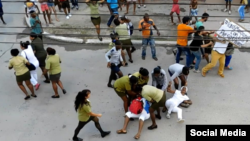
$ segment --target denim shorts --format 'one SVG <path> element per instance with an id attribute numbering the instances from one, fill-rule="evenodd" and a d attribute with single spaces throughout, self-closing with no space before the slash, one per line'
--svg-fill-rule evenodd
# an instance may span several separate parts
<path id="1" fill-rule="evenodd" d="M 118 12 L 118 8 L 113 8 L 110 10 L 114 13 L 112 14 L 120 14 Z"/>
<path id="2" fill-rule="evenodd" d="M 47 3 L 48 7 L 53 7 L 54 5 L 54 3 Z"/>

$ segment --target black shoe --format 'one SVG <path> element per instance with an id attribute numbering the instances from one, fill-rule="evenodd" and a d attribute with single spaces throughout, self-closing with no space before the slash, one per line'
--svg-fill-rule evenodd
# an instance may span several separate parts
<path id="1" fill-rule="evenodd" d="M 74 5 L 71 9 L 73 10 L 75 7 Z"/>
<path id="2" fill-rule="evenodd" d="M 181 56 L 179 60 L 183 60 L 183 58 Z"/>
<path id="3" fill-rule="evenodd" d="M 76 137 L 78 138 L 73 138 L 73 141 L 83 141 L 83 139 Z"/>
<path id="4" fill-rule="evenodd" d="M 44 80 L 44 83 L 50 83 L 50 81 L 48 80 Z"/>
<path id="5" fill-rule="evenodd" d="M 114 87 L 110 84 L 108 84 L 107 87 L 112 88 Z"/>
<path id="6" fill-rule="evenodd" d="M 66 95 L 66 90 L 65 89 L 62 90 L 64 95 L 65 93 Z"/>
<path id="7" fill-rule="evenodd" d="M 142 60 L 145 60 L 145 56 L 142 56 Z"/>
<path id="8" fill-rule="evenodd" d="M 190 66 L 189 68 L 191 71 L 194 67 L 195 66 Z"/>
<path id="9" fill-rule="evenodd" d="M 76 10 L 80 9 L 78 8 L 80 7 L 76 6 Z"/>
<path id="10" fill-rule="evenodd" d="M 30 99 L 30 96 L 29 95 L 24 98 L 26 100 Z"/>
<path id="11" fill-rule="evenodd" d="M 132 54 L 135 50 L 136 52 L 136 48 L 134 47 L 132 47 L 131 52 Z"/>
<path id="12" fill-rule="evenodd" d="M 59 94 L 58 96 L 53 95 L 52 98 L 60 98 Z"/>
<path id="13" fill-rule="evenodd" d="M 152 58 L 156 61 L 158 61 L 158 58 L 156 57 Z"/>
<path id="14" fill-rule="evenodd" d="M 106 132 L 101 133 L 102 138 L 103 138 L 111 133 L 110 131 L 106 131 Z"/>
<path id="15" fill-rule="evenodd" d="M 157 128 L 157 124 L 156 126 L 150 126 L 149 125 L 148 130 L 152 130 Z"/>
<path id="16" fill-rule="evenodd" d="M 160 115 L 156 115 L 154 116 L 160 120 L 161 118 L 161 116 Z"/>
<path id="17" fill-rule="evenodd" d="M 37 97 L 34 93 L 34 95 L 31 95 L 31 96 L 36 98 Z"/>

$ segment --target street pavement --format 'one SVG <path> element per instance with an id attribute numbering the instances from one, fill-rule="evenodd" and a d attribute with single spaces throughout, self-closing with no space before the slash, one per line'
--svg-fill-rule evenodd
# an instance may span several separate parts
<path id="1" fill-rule="evenodd" d="M 113 131 L 110 135 L 102 139 L 99 134 L 93 123 L 87 124 L 78 135 L 86 141 L 123 141 L 132 140 L 138 129 L 138 120 L 130 122 L 127 135 L 117 135 L 115 131 L 123 127 L 123 108 L 121 99 L 116 95 L 114 91 L 106 86 L 110 71 L 106 66 L 106 62 L 104 56 L 107 46 L 85 45 L 80 45 L 50 41 L 46 40 L 45 47 L 53 47 L 61 57 L 62 61 L 62 75 L 61 79 L 68 94 L 64 95 L 59 89 L 60 99 L 52 99 L 53 92 L 51 84 L 45 84 L 42 82 L 44 78 L 40 78 L 42 72 L 38 70 L 39 81 L 41 84 L 40 88 L 36 93 L 38 97 L 27 101 L 23 101 L 24 95 L 16 84 L 13 70 L 8 70 L 8 62 L 11 57 L 9 51 L 12 47 L 20 49 L 18 42 L 29 40 L 28 36 L 18 35 L 1 34 L 0 37 L 1 42 L 0 47 L 0 68 L 1 72 L 0 79 L 0 92 L 1 96 L 0 101 L 0 141 L 52 141 L 56 140 L 65 141 L 70 141 L 73 135 L 74 130 L 78 123 L 77 114 L 74 110 L 74 100 L 77 92 L 86 89 L 92 90 L 91 100 L 93 112 L 104 114 L 99 120 L 103 129 Z M 150 119 L 146 121 L 143 130 L 140 140 L 145 141 L 157 140 L 180 141 L 185 141 L 185 124 L 248 124 L 250 111 L 249 98 L 249 87 L 247 75 L 250 69 L 249 60 L 249 53 L 235 50 L 230 66 L 232 66 L 234 70 L 224 70 L 225 78 L 220 78 L 217 74 L 218 65 L 210 71 L 204 79 L 200 73 L 194 73 L 190 70 L 190 75 L 188 81 L 188 96 L 193 100 L 193 105 L 186 109 L 183 107 L 183 116 L 186 121 L 182 124 L 176 123 L 177 119 L 177 114 L 172 114 L 171 119 L 166 119 L 164 113 L 162 113 L 162 120 L 156 120 L 158 125 L 158 129 L 150 131 L 146 128 L 151 125 Z M 124 75 L 138 71 L 140 67 L 145 67 L 151 72 L 155 66 L 160 66 L 167 71 L 168 66 L 175 62 L 174 57 L 168 47 L 162 46 L 157 46 L 157 56 L 159 60 L 157 62 L 151 59 L 150 48 L 148 48 L 146 60 L 141 60 L 140 56 L 141 50 L 137 50 L 133 55 L 134 63 L 126 67 L 121 68 Z M 16 14 L 5 14 L 4 18 L 8 25 L 0 27 L 11 27 L 18 26 L 23 28 L 0 28 L 1 32 L 16 33 L 29 32 L 28 28 L 24 28 L 23 17 Z M 4 12 L 8 13 L 12 12 L 19 13 L 23 12 L 22 3 L 14 2 L 9 5 L 9 3 L 3 3 Z M 218 21 L 214 21 L 214 24 L 207 22 L 205 26 L 217 26 Z M 201 61 L 200 68 L 205 67 L 205 60 Z M 167 93 L 167 98 L 171 98 L 171 94 Z M 151 77 L 148 84 L 151 84 Z M 184 64 L 185 60 L 180 63 Z M 213 21 L 213 18 L 208 19 Z"/>

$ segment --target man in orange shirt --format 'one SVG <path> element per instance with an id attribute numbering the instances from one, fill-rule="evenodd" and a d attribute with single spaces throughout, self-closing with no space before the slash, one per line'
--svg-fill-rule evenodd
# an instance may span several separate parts
<path id="1" fill-rule="evenodd" d="M 179 63 L 180 59 L 180 58 L 182 51 L 184 51 L 186 55 L 186 66 L 189 67 L 190 67 L 191 64 L 193 60 L 191 60 L 191 53 L 188 47 L 187 48 L 188 42 L 188 36 L 190 33 L 194 33 L 195 31 L 192 27 L 188 26 L 189 21 L 190 23 L 190 18 L 188 16 L 184 16 L 186 17 L 183 17 L 182 21 L 183 23 L 178 25 L 177 30 L 177 46 L 176 44 L 177 50 L 176 59 L 176 63 Z"/>
<path id="2" fill-rule="evenodd" d="M 158 60 L 156 56 L 155 43 L 155 41 L 153 37 L 152 25 L 156 31 L 157 29 L 157 35 L 160 36 L 160 32 L 159 31 L 155 25 L 153 20 L 151 19 L 149 19 L 149 15 L 147 13 L 143 16 L 145 17 L 139 22 L 139 31 L 142 31 L 142 37 L 143 35 L 142 44 L 142 59 L 145 60 L 146 54 L 146 48 L 148 44 L 150 44 L 152 56 L 152 58 L 156 61 Z"/>

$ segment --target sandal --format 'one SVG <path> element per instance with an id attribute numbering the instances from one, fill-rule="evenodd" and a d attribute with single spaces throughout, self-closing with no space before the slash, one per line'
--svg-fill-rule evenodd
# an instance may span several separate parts
<path id="1" fill-rule="evenodd" d="M 127 134 L 127 131 L 123 131 L 121 128 L 121 130 L 117 130 L 117 134 Z"/>
<path id="2" fill-rule="evenodd" d="M 140 135 L 136 135 L 137 136 L 133 136 L 135 137 L 133 138 L 138 140 L 140 137 Z"/>
<path id="3" fill-rule="evenodd" d="M 167 108 L 163 108 L 162 111 L 164 114 L 167 110 Z"/>
<path id="4" fill-rule="evenodd" d="M 157 125 L 153 126 L 152 125 L 148 127 L 148 130 L 152 130 L 157 128 Z"/>

